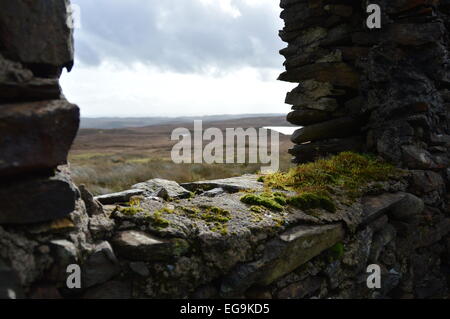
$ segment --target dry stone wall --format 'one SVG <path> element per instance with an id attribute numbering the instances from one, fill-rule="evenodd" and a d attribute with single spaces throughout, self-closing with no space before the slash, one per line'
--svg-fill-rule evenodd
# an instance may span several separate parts
<path id="1" fill-rule="evenodd" d="M 281 210 L 244 204 L 241 200 L 243 194 L 260 194 L 266 191 L 258 176 L 250 175 L 227 179 L 184 184 L 158 179 L 136 184 L 130 190 L 94 198 L 86 188 L 72 184 L 66 161 L 67 153 L 78 128 L 78 108 L 63 97 L 58 81 L 62 68 L 70 69 L 73 64 L 72 32 L 67 25 L 67 0 L 0 1 L 0 298 L 221 298 L 228 297 L 261 298 L 416 298 L 449 297 L 450 241 L 448 149 L 448 23 L 449 1 L 374 1 L 383 8 L 383 28 L 375 32 L 364 29 L 366 1 L 282 0 L 281 4 L 286 25 L 280 34 L 289 46 L 281 52 L 287 58 L 281 79 L 301 83 L 285 99 L 295 107 L 288 117 L 291 122 L 305 127 L 294 135 L 296 161 L 301 162 L 346 150 L 371 151 L 406 169 L 397 179 L 366 185 L 359 196 L 350 200 L 335 193 L 336 212 L 318 208 L 309 211 L 286 205 Z M 367 287 L 367 265 L 380 265 L 382 286 L 379 290 Z M 80 287 L 71 289 L 66 283 L 74 265 L 80 267 Z"/>
<path id="2" fill-rule="evenodd" d="M 287 118 L 291 123 L 304 126 L 293 135 L 292 140 L 297 145 L 291 150 L 296 162 L 307 162 L 321 156 L 347 150 L 368 151 L 377 153 L 398 165 L 413 169 L 443 169 L 449 166 L 449 119 L 448 115 L 449 95 L 449 1 L 327 1 L 323 0 L 313 1 L 281 1 L 282 15 L 285 25 L 279 36 L 289 45 L 280 52 L 286 59 L 285 63 L 286 71 L 280 75 L 279 80 L 300 83 L 297 87 L 287 94 L 286 103 L 294 106 Z M 368 29 L 366 25 L 368 3 L 380 5 L 381 11 L 381 29 Z"/>

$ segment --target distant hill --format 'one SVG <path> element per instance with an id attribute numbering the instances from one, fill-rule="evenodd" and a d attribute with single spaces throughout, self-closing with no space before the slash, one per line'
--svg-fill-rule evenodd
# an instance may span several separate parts
<path id="1" fill-rule="evenodd" d="M 91 118 L 87 117 L 81 117 L 80 129 L 114 129 L 163 125 L 171 125 L 181 123 L 187 123 L 192 122 L 195 120 L 202 120 L 205 122 L 217 122 L 231 120 L 251 118 L 281 117 L 285 117 L 285 114 L 277 113 L 272 114 L 248 114 L 226 115 L 195 116 L 177 117 L 134 117 L 130 118 L 108 117 Z"/>

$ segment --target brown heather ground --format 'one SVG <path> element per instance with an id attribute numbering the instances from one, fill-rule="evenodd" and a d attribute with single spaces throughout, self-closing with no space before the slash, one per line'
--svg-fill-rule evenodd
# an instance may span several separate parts
<path id="1" fill-rule="evenodd" d="M 97 195 L 128 189 L 133 184 L 153 178 L 163 178 L 180 182 L 231 177 L 249 173 L 255 173 L 260 170 L 261 164 L 176 164 L 171 161 L 170 156 L 171 148 L 178 142 L 169 140 L 172 130 L 178 127 L 184 127 L 192 129 L 192 123 L 185 124 L 152 126 L 136 128 L 104 130 L 94 129 L 84 129 L 80 130 L 70 153 L 69 158 L 72 176 L 77 184 L 85 184 L 90 191 Z M 221 129 L 242 127 L 285 126 L 290 125 L 281 117 L 270 117 L 266 118 L 250 118 L 217 122 L 204 122 L 204 129 L 210 127 L 216 127 Z M 285 171 L 292 166 L 287 150 L 292 146 L 289 136 L 280 135 L 280 169 Z"/>

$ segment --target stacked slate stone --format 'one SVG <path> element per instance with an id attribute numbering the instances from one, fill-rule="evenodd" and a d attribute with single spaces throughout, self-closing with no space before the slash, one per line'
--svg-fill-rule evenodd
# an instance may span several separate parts
<path id="1" fill-rule="evenodd" d="M 78 129 L 79 121 L 79 109 L 64 98 L 58 80 L 63 68 L 70 70 L 73 64 L 73 47 L 72 32 L 67 24 L 66 1 L 52 1 L 52 5 L 43 5 L 43 1 L 37 1 L 32 4 L 28 1 L 1 1 L 0 20 L 0 189 L 0 224 L 25 224 L 51 220 L 65 216 L 74 210 L 78 192 L 67 176 L 55 169 L 60 165 L 66 163 L 67 154 Z"/>
<path id="2" fill-rule="evenodd" d="M 292 105 L 292 111 L 288 116 L 288 121 L 302 127 L 291 138 L 296 145 L 290 151 L 296 163 L 308 162 L 322 156 L 348 150 L 378 153 L 398 165 L 413 168 L 441 169 L 447 167 L 449 162 L 448 134 L 449 72 L 448 47 L 449 1 L 429 0 L 412 1 L 398 0 L 376 0 L 372 1 L 348 0 L 281 0 L 281 8 L 285 26 L 279 35 L 289 45 L 279 52 L 286 58 L 286 71 L 280 75 L 279 80 L 298 83 L 298 87 L 287 94 L 286 103 Z M 366 11 L 369 3 L 381 6 L 382 20 L 381 29 L 367 29 L 366 20 L 369 15 Z"/>

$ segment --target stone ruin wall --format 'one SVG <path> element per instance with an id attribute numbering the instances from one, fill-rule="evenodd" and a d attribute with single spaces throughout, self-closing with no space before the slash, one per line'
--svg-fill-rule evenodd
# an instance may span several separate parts
<path id="1" fill-rule="evenodd" d="M 290 122 L 304 127 L 293 135 L 294 147 L 291 151 L 298 163 L 346 150 L 373 152 L 410 171 L 403 180 L 378 186 L 350 206 L 340 206 L 334 216 L 321 212 L 314 218 L 297 210 L 286 214 L 283 227 L 274 218 L 245 219 L 246 207 L 239 200 L 239 190 L 262 188 L 255 176 L 183 185 L 161 180 L 149 181 L 123 193 L 94 199 L 86 189 L 72 184 L 66 163 L 67 153 L 78 129 L 79 109 L 64 98 L 57 80 L 63 68 L 71 69 L 73 64 L 73 43 L 71 30 L 67 26 L 67 0 L 0 1 L 0 297 L 54 298 L 67 297 L 85 298 L 176 297 L 207 298 L 236 297 L 259 298 L 417 298 L 448 297 L 450 257 L 449 174 L 449 121 L 450 89 L 448 49 L 450 2 L 446 0 L 372 0 L 383 8 L 382 30 L 365 29 L 367 1 L 311 0 L 281 0 L 285 27 L 279 34 L 289 45 L 280 52 L 286 57 L 286 72 L 280 75 L 280 80 L 302 83 L 285 97 L 294 110 L 287 116 Z M 184 204 L 229 207 L 240 213 L 229 222 L 230 233 L 224 235 L 210 229 L 208 224 L 172 216 L 168 227 L 161 227 L 155 212 L 166 206 Z M 114 210 L 114 205 L 126 203 L 133 194 L 143 196 L 148 215 L 130 217 Z M 381 265 L 383 288 L 372 290 L 366 287 L 366 266 L 374 263 Z M 82 289 L 66 289 L 67 268 L 71 264 L 81 265 Z M 195 191 L 199 195 L 189 199 L 189 191 Z"/>

